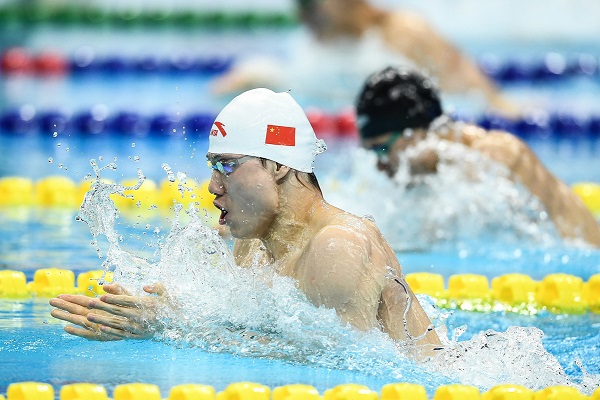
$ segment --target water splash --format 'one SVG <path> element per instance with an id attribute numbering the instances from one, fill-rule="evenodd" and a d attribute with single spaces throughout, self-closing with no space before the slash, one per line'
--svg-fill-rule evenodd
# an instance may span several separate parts
<path id="1" fill-rule="evenodd" d="M 508 170 L 460 144 L 444 142 L 432 135 L 414 147 L 407 150 L 393 181 L 377 169 L 375 155 L 363 149 L 350 148 L 339 154 L 334 162 L 338 171 L 322 178 L 321 185 L 329 202 L 346 210 L 359 215 L 369 214 L 373 216 L 384 235 L 397 251 L 454 248 L 478 249 L 482 244 L 496 243 L 550 247 L 562 242 L 540 202 L 519 185 L 514 183 L 508 176 Z M 414 177 L 409 173 L 408 158 L 431 148 L 441 155 L 436 174 L 424 174 Z"/>
<path id="2" fill-rule="evenodd" d="M 533 389 L 559 384 L 575 385 L 587 394 L 600 383 L 600 377 L 587 374 L 581 382 L 576 382 L 565 373 L 556 359 L 542 345 L 542 332 L 535 328 L 510 327 L 506 332 L 483 331 L 468 340 L 458 341 L 466 327 L 451 332 L 453 340 L 446 340 L 446 349 L 433 359 L 423 364 L 414 363 L 404 356 L 403 348 L 379 330 L 360 332 L 345 324 L 338 318 L 334 310 L 312 305 L 293 279 L 277 275 L 274 268 L 256 265 L 249 268 L 240 268 L 236 264 L 228 243 L 214 230 L 203 223 L 200 212 L 192 206 L 186 211 L 190 221 L 184 225 L 180 222 L 181 205 L 177 205 L 169 234 L 158 245 L 160 252 L 158 261 L 154 263 L 121 249 L 114 223 L 119 215 L 110 198 L 110 194 L 121 193 L 126 189 L 118 184 L 103 182 L 99 173 L 106 168 L 115 169 L 115 165 L 100 168 L 92 161 L 96 178 L 85 198 L 78 218 L 87 223 L 94 238 L 103 235 L 107 236 L 109 247 L 103 267 L 114 268 L 115 280 L 139 294 L 141 286 L 159 281 L 165 285 L 171 305 L 160 308 L 157 315 L 156 338 L 180 347 L 193 346 L 212 352 L 224 352 L 246 356 L 283 359 L 293 363 L 353 371 L 397 381 L 415 382 L 436 387 L 442 384 L 457 382 L 476 385 L 484 390 L 501 383 L 517 383 Z M 434 309 L 433 302 L 421 301 L 439 333 L 443 333 L 447 312 Z M 140 180 L 133 190 L 140 186 L 144 176 L 140 172 Z"/>
<path id="3" fill-rule="evenodd" d="M 451 343 L 444 352 L 431 362 L 430 366 L 435 371 L 445 374 L 449 371 L 463 383 L 486 388 L 505 383 L 520 384 L 535 390 L 554 385 L 568 385 L 572 383 L 555 357 L 546 351 L 542 344 L 543 331 L 533 327 L 518 327 L 514 326 L 503 332 L 488 330 L 477 334 L 467 341 Z"/>
<path id="4" fill-rule="evenodd" d="M 132 197 L 125 194 L 124 191 L 129 190 L 136 190 L 141 186 L 145 179 L 142 172 L 138 170 L 138 183 L 132 186 L 125 186 L 115 183 L 101 181 L 101 172 L 106 169 L 116 170 L 117 166 L 114 162 L 103 167 L 99 167 L 96 160 L 91 160 L 90 163 L 95 174 L 95 180 L 91 185 L 89 191 L 85 194 L 84 199 L 76 218 L 78 220 L 86 223 L 92 236 L 91 244 L 94 246 L 99 258 L 104 258 L 103 253 L 98 243 L 98 238 L 103 235 L 108 241 L 108 248 L 105 260 L 102 265 L 103 268 L 106 272 L 112 270 L 118 266 L 133 265 L 139 265 L 135 257 L 127 252 L 122 250 L 120 246 L 120 236 L 115 229 L 115 223 L 119 215 L 112 200 L 109 195 L 118 194 L 125 197 Z"/>

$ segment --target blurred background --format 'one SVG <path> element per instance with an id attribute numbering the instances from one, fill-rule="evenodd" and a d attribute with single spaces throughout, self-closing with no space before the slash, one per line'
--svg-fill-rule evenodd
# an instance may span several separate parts
<path id="1" fill-rule="evenodd" d="M 119 160 L 122 177 L 134 177 L 140 165 L 148 177 L 159 180 L 165 177 L 163 164 L 190 172 L 204 165 L 205 135 L 215 115 L 237 92 L 215 90 L 215 82 L 247 60 L 260 60 L 254 67 L 268 73 L 273 65 L 299 78 L 289 82 L 290 89 L 309 115 L 318 134 L 331 140 L 356 138 L 352 106 L 366 69 L 354 71 L 348 59 L 313 50 L 310 31 L 299 21 L 296 0 L 218 1 L 120 1 L 98 0 L 88 2 L 0 0 L 0 176 L 19 175 L 35 179 L 52 174 L 62 174 L 78 180 L 90 172 L 89 159 Z M 582 180 L 600 181 L 596 157 L 564 155 L 567 165 L 557 161 L 574 146 L 554 148 L 556 138 L 596 138 L 600 129 L 598 58 L 600 54 L 600 4 L 591 0 L 494 0 L 483 2 L 475 0 L 370 0 L 376 7 L 413 11 L 426 20 L 443 37 L 475 61 L 509 98 L 516 100 L 524 112 L 521 118 L 511 121 L 488 114 L 479 102 L 445 94 L 446 108 L 462 118 L 476 121 L 487 127 L 506 128 L 524 137 L 561 178 L 570 183 Z M 150 140 L 159 141 L 160 145 L 146 146 Z M 368 67 L 380 68 L 376 61 Z"/>

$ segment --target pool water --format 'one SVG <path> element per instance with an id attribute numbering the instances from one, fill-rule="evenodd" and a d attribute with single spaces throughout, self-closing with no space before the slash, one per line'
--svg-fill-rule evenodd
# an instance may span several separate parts
<path id="1" fill-rule="evenodd" d="M 15 209 L 3 210 L 0 232 L 2 247 L 0 262 L 8 268 L 25 271 L 29 281 L 37 269 L 48 267 L 70 268 L 77 273 L 95 269 L 112 257 L 108 265 L 122 271 L 123 284 L 139 285 L 157 280 L 169 282 L 186 303 L 181 315 L 189 316 L 178 322 L 177 314 L 167 315 L 174 325 L 156 341 L 96 343 L 71 337 L 62 331 L 63 324 L 49 317 L 50 308 L 45 299 L 16 301 L 2 299 L 2 356 L 7 367 L 1 383 L 5 386 L 15 381 L 38 380 L 59 386 L 69 382 L 92 381 L 110 389 L 119 384 L 140 381 L 157 384 L 165 392 L 175 385 L 192 382 L 208 384 L 222 391 L 230 382 L 255 381 L 273 387 L 290 382 L 311 384 L 321 391 L 346 382 L 362 383 L 377 391 L 386 383 L 402 381 L 423 384 L 430 395 L 442 384 L 457 382 L 476 385 L 483 389 L 502 383 L 516 383 L 538 389 L 556 384 L 574 384 L 585 394 L 598 385 L 598 353 L 600 318 L 598 314 L 556 315 L 546 311 L 533 315 L 499 312 L 486 313 L 426 308 L 438 327 L 444 325 L 459 357 L 447 359 L 428 367 L 416 365 L 400 356 L 396 347 L 376 331 L 363 335 L 341 325 L 331 310 L 315 309 L 301 296 L 290 282 L 280 281 L 275 291 L 261 285 L 261 274 L 255 271 L 247 275 L 224 264 L 216 269 L 205 261 L 226 243 L 206 235 L 208 227 L 188 223 L 188 232 L 171 227 L 174 216 L 149 219 L 125 213 L 98 238 L 103 258 L 99 259 L 91 241 L 90 226 L 74 219 L 78 210 L 44 210 L 32 208 L 21 214 Z M 406 273 L 427 271 L 441 274 L 446 278 L 455 273 L 481 273 L 491 278 L 510 272 L 523 272 L 538 280 L 553 272 L 565 272 L 587 279 L 600 270 L 600 251 L 563 244 L 547 247 L 538 243 L 523 243 L 517 248 L 510 241 L 505 243 L 490 242 L 488 247 L 480 248 L 463 243 L 440 243 L 426 250 L 397 252 Z M 144 271 L 145 279 L 128 279 L 132 270 L 110 251 L 110 239 L 117 236 L 119 253 L 146 257 L 154 266 Z M 269 338 L 269 345 L 240 339 L 239 329 L 252 331 Z M 119 171 L 104 170 L 103 177 Z"/>
<path id="2" fill-rule="evenodd" d="M 1 352 L 3 373 L 0 384 L 4 393 L 9 383 L 28 381 L 47 382 L 57 387 L 74 382 L 92 382 L 105 386 L 109 392 L 118 384 L 144 382 L 158 384 L 164 394 L 173 386 L 190 382 L 208 384 L 221 391 L 232 382 L 253 381 L 273 387 L 291 383 L 304 383 L 313 385 L 321 392 L 337 385 L 350 382 L 366 385 L 373 390 L 380 390 L 384 384 L 396 382 L 411 382 L 425 385 L 430 396 L 439 385 L 457 382 L 457 380 L 421 370 L 416 366 L 396 365 L 366 358 L 360 359 L 365 363 L 360 370 L 329 366 L 313 365 L 268 357 L 260 357 L 211 351 L 200 348 L 161 342 L 90 342 L 70 337 L 63 333 L 62 326 L 49 318 L 47 302 L 38 300 L 19 303 L 2 302 L 2 345 Z M 544 331 L 544 347 L 559 360 L 568 375 L 582 380 L 582 371 L 575 360 L 579 359 L 588 373 L 598 375 L 598 328 L 600 321 L 597 316 L 568 316 L 559 321 L 555 316 L 548 315 L 535 317 L 497 314 L 482 316 L 467 312 L 456 312 L 448 321 L 450 326 L 469 325 L 468 333 L 481 329 L 503 331 L 512 325 L 525 326 L 535 325 Z M 494 359 L 490 358 L 487 363 L 488 369 L 479 371 L 482 386 L 501 383 L 500 371 L 507 369 L 505 365 L 494 365 Z M 536 384 L 548 386 L 551 381 L 543 380 L 537 383 L 532 380 L 525 385 L 536 388 Z M 536 366 L 541 371 L 545 366 L 539 362 Z M 566 325 L 577 327 L 567 329 Z"/>
<path id="3" fill-rule="evenodd" d="M 50 317 L 47 299 L 0 300 L 0 394 L 13 382 L 45 381 L 57 387 L 74 382 L 92 381 L 111 389 L 120 384 L 140 381 L 158 384 L 164 394 L 175 385 L 192 382 L 211 385 L 222 391 L 231 382 L 254 381 L 273 387 L 290 383 L 308 383 L 322 391 L 346 382 L 365 384 L 374 391 L 391 382 L 412 382 L 424 385 L 430 397 L 441 384 L 458 382 L 486 389 L 501 383 L 517 383 L 536 389 L 556 384 L 572 384 L 588 395 L 600 384 L 600 314 L 559 315 L 544 311 L 534 315 L 437 309 L 426 297 L 421 298 L 439 330 L 445 325 L 453 350 L 448 358 L 426 366 L 407 361 L 396 346 L 377 332 L 361 334 L 341 325 L 332 311 L 314 308 L 284 279 L 275 291 L 263 286 L 261 273 L 248 274 L 220 263 L 197 271 L 206 260 L 182 251 L 182 259 L 170 260 L 165 248 L 225 248 L 230 242 L 221 243 L 200 226 L 193 225 L 189 231 L 172 229 L 175 213 L 170 209 L 157 218 L 124 210 L 106 233 L 119 239 L 115 242 L 99 237 L 103 258 L 98 257 L 88 225 L 75 219 L 78 209 L 26 207 L 0 209 L 0 268 L 24 271 L 29 282 L 37 269 L 53 267 L 70 269 L 77 273 L 99 269 L 116 245 L 119 255 L 134 254 L 152 261 L 146 278 L 167 278 L 182 289 L 176 293 L 185 301 L 184 313 L 171 315 L 174 324 L 154 341 L 88 342 L 65 334 L 61 323 Z M 316 170 L 327 201 L 359 215 L 371 214 L 398 254 L 405 273 L 434 271 L 446 279 L 456 273 L 478 273 L 490 278 L 518 271 L 539 280 L 552 273 L 568 273 L 586 280 L 600 272 L 600 251 L 575 242 L 562 241 L 529 197 L 500 180 L 487 181 L 475 189 L 460 183 L 462 171 L 449 168 L 446 174 L 422 187 L 434 193 L 434 202 L 424 203 L 397 188 L 375 169 L 373 157 L 359 150 L 355 140 L 327 136 L 329 150 L 318 158 Z M 138 177 L 138 170 L 157 183 L 167 179 L 169 170 L 203 182 L 210 176 L 205 163 L 206 139 L 181 127 L 174 136 L 118 135 L 108 130 L 96 136 L 70 130 L 25 133 L 0 132 L 0 176 L 23 176 L 35 181 L 51 175 L 63 175 L 78 183 L 94 174 L 90 159 L 102 166 L 115 162 L 116 170 L 104 169 L 101 176 L 114 182 Z M 210 95 L 211 75 L 81 75 L 52 79 L 24 76 L 3 79 L 0 110 L 64 110 L 68 116 L 91 109 L 105 114 L 130 109 L 150 116 L 168 110 L 181 116 L 195 112 L 216 113 L 229 98 Z M 239 57 L 261 50 L 270 55 L 289 56 L 289 44 L 304 39 L 298 28 L 211 31 L 196 29 L 178 31 L 79 29 L 78 36 L 68 29 L 44 26 L 21 37 L 12 32 L 0 40 L 4 48 L 17 44 L 36 50 L 59 46 L 66 54 L 75 55 L 95 42 L 96 55 L 158 56 L 180 53 Z M 585 181 L 600 182 L 599 134 L 546 131 L 524 137 L 549 169 L 568 184 Z M 507 93 L 551 114 L 563 112 L 588 118 L 599 114 L 600 86 L 596 75 L 572 79 L 502 83 Z M 530 42 L 496 36 L 485 43 L 469 36 L 466 28 L 460 44 L 473 55 L 540 59 L 552 51 L 571 59 L 581 53 L 598 55 L 598 45 L 594 40 Z M 331 95 L 314 96 L 314 92 L 297 90 L 303 107 L 336 113 L 351 105 L 354 87 L 340 78 Z M 269 339 L 268 344 L 242 338 L 240 331 L 252 331 Z M 457 111 L 477 117 L 480 110 L 456 101 Z M 312 85 L 322 88 L 335 82 L 323 78 Z M 200 239 L 191 239 L 187 234 L 200 233 Z M 469 156 L 457 149 L 456 156 Z M 474 211 L 467 200 L 478 205 Z"/>

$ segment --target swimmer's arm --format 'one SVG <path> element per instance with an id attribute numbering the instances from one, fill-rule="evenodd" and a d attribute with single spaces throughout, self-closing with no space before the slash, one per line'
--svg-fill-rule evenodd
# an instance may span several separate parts
<path id="1" fill-rule="evenodd" d="M 513 179 L 519 182 L 523 185 L 534 195 L 541 200 L 550 211 L 550 204 L 557 188 L 563 184 L 545 167 L 533 152 L 522 140 L 511 134 L 500 131 L 491 131 L 484 136 L 473 143 L 472 148 L 479 151 L 491 159 L 501 164 L 506 166 L 509 170 Z"/>
<path id="2" fill-rule="evenodd" d="M 389 278 L 382 292 L 381 301 L 379 307 L 378 316 L 383 326 L 383 330 L 389 334 L 391 338 L 405 342 L 411 338 L 416 339 L 415 344 L 432 348 L 436 348 L 441 346 L 440 340 L 424 310 L 403 276 L 399 276 Z"/>
<path id="3" fill-rule="evenodd" d="M 395 21 L 391 20 L 388 29 L 384 32 L 387 41 L 392 46 L 415 61 L 420 66 L 431 71 L 439 80 L 441 90 L 455 93 L 464 92 L 475 89 L 482 93 L 494 109 L 510 117 L 518 116 L 519 112 L 517 107 L 501 95 L 497 87 L 481 70 L 475 62 L 460 51 L 451 43 L 439 34 L 434 28 L 418 15 L 410 13 L 402 12 L 394 15 Z"/>
<path id="4" fill-rule="evenodd" d="M 560 235 L 567 238 L 581 238 L 596 246 L 600 246 L 600 227 L 594 217 L 576 195 L 571 191 L 569 187 L 550 172 L 527 145 L 517 137 L 508 133 L 499 131 L 491 131 L 483 138 L 474 143 L 472 147 L 479 150 L 490 158 L 508 167 L 514 179 L 523 185 L 544 204 L 546 210 L 552 219 Z"/>

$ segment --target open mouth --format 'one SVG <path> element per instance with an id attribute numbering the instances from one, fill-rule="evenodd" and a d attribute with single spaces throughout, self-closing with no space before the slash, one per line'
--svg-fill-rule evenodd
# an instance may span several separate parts
<path id="1" fill-rule="evenodd" d="M 219 219 L 219 223 L 220 225 L 224 225 L 225 223 L 225 216 L 227 215 L 228 211 L 224 208 L 218 205 L 213 203 L 217 209 L 219 209 L 221 212 Z"/>

